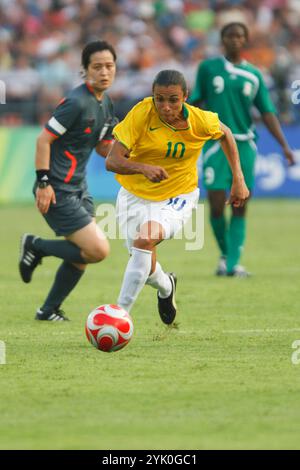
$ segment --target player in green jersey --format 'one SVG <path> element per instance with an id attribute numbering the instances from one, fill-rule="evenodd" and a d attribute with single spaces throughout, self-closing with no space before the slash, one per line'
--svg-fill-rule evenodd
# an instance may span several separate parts
<path id="1" fill-rule="evenodd" d="M 262 76 L 259 70 L 242 58 L 242 52 L 248 40 L 248 29 L 243 23 L 229 23 L 223 27 L 221 34 L 222 44 L 225 52 L 224 56 L 206 60 L 201 63 L 198 69 L 196 81 L 190 100 L 192 104 L 205 103 L 208 110 L 217 112 L 220 120 L 230 128 L 237 142 L 245 180 L 249 190 L 253 190 L 256 152 L 256 134 L 251 112 L 252 106 L 256 107 L 261 114 L 263 122 L 281 146 L 284 154 L 290 165 L 294 163 L 293 154 L 284 136 Z M 205 146 L 203 152 L 203 165 L 204 183 L 207 190 L 210 209 L 210 220 L 221 254 L 216 274 L 240 277 L 246 277 L 250 274 L 239 263 L 246 235 L 246 207 L 232 207 L 232 215 L 228 225 L 224 213 L 226 198 L 226 192 L 231 186 L 231 175 L 227 160 L 218 142 L 210 141 Z"/>

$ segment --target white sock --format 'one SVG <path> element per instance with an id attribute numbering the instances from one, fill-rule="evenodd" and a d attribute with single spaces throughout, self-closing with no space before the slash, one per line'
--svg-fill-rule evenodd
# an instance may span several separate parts
<path id="1" fill-rule="evenodd" d="M 131 309 L 140 292 L 144 286 L 151 270 L 152 251 L 132 247 L 132 254 L 126 268 L 117 304 L 129 312 Z"/>
<path id="2" fill-rule="evenodd" d="M 159 291 L 159 296 L 162 298 L 166 298 L 171 294 L 172 288 L 172 284 L 169 277 L 162 269 L 161 265 L 157 262 L 156 263 L 156 267 L 154 273 L 151 274 L 148 278 L 146 282 L 146 284 L 151 286 Z"/>

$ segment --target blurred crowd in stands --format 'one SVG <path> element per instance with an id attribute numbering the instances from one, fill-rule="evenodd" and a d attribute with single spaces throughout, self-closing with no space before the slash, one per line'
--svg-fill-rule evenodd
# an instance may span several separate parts
<path id="1" fill-rule="evenodd" d="M 282 122 L 287 123 L 300 121 L 300 109 L 291 100 L 293 82 L 300 79 L 300 0 L 74 0 L 0 0 L 0 79 L 6 88 L 6 104 L 0 104 L 0 125 L 43 124 L 55 106 L 69 89 L 80 83 L 80 57 L 83 46 L 91 40 L 104 39 L 112 43 L 118 54 L 117 77 L 110 94 L 115 102 L 118 115 L 122 118 L 131 106 L 141 98 L 151 93 L 151 83 L 156 73 L 163 68 L 174 68 L 184 72 L 190 89 L 193 85 L 198 64 L 201 60 L 220 54 L 220 43 L 219 32 L 223 25 L 232 21 L 243 21 L 250 30 L 250 42 L 245 53 L 245 58 L 260 68 L 263 73 Z"/>

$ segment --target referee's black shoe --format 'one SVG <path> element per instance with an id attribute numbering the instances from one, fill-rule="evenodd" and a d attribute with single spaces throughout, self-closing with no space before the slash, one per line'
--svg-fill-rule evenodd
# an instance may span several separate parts
<path id="1" fill-rule="evenodd" d="M 45 310 L 41 310 L 43 309 L 41 308 L 37 310 L 35 317 L 36 320 L 43 321 L 56 321 L 54 322 L 61 321 L 69 321 L 69 318 L 66 317 L 64 311 L 58 308 L 56 308 L 50 311 Z"/>
<path id="2" fill-rule="evenodd" d="M 175 298 L 177 279 L 175 273 L 166 273 L 169 277 L 171 282 L 172 288 L 171 294 L 166 298 L 161 298 L 157 292 L 158 304 L 158 308 L 161 320 L 168 325 L 172 324 L 176 316 L 177 308 Z"/>
<path id="3" fill-rule="evenodd" d="M 25 283 L 29 283 L 31 280 L 33 272 L 39 263 L 41 265 L 41 257 L 33 247 L 33 241 L 36 237 L 30 234 L 24 234 L 21 239 L 19 267 L 20 274 L 22 279 Z"/>

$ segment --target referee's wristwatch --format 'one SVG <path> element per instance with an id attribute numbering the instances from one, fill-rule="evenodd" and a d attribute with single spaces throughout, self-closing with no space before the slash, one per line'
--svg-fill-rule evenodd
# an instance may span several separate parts
<path id="1" fill-rule="evenodd" d="M 39 187 L 37 188 L 43 189 L 49 186 L 50 184 L 50 182 L 48 181 L 38 181 L 37 186 Z"/>
<path id="2" fill-rule="evenodd" d="M 50 170 L 45 169 L 47 170 L 40 169 L 42 170 L 36 170 L 37 182 L 37 187 L 42 189 L 45 188 L 50 185 Z"/>

